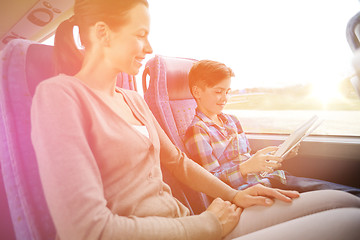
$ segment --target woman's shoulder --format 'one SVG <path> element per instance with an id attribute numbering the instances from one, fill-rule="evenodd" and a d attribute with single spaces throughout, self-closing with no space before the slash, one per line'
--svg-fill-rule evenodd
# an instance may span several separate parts
<path id="1" fill-rule="evenodd" d="M 52 77 L 44 80 L 38 84 L 37 89 L 45 88 L 46 89 L 50 89 L 57 88 L 55 89 L 64 88 L 74 88 L 80 84 L 79 82 L 75 77 L 66 75 L 64 74 L 60 74 L 56 76 L 54 76 Z"/>
<path id="2" fill-rule="evenodd" d="M 59 75 L 49 78 L 40 82 L 38 86 L 36 87 L 35 96 L 38 94 L 55 95 L 63 95 L 64 93 L 71 96 L 86 95 L 91 91 L 85 84 L 75 77 L 63 74 L 59 74 Z"/>

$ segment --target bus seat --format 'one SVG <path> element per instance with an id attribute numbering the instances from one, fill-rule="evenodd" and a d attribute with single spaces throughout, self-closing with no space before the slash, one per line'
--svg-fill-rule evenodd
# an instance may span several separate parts
<path id="1" fill-rule="evenodd" d="M 359 12 L 353 16 L 349 21 L 346 28 L 346 37 L 349 45 L 351 49 L 354 53 L 353 62 L 353 66 L 356 72 L 356 75 L 351 78 L 350 80 L 359 98 L 360 96 L 360 44 L 360 12 Z"/>
<path id="2" fill-rule="evenodd" d="M 349 45 L 352 51 L 354 51 L 360 47 L 360 12 L 359 12 L 353 16 L 349 21 L 347 24 L 346 29 L 346 37 Z"/>
<path id="3" fill-rule="evenodd" d="M 171 141 L 183 151 L 185 151 L 183 140 L 185 133 L 195 114 L 196 103 L 190 92 L 187 75 L 194 61 L 197 60 L 192 59 L 169 57 L 156 55 L 156 56 L 147 62 L 143 75 L 143 84 L 144 98 L 160 124 L 169 137 Z M 150 74 L 150 80 L 147 84 L 147 75 Z"/>
<path id="4" fill-rule="evenodd" d="M 31 141 L 30 134 L 31 125 L 30 120 L 30 109 L 33 94 L 38 83 L 45 79 L 55 75 L 53 59 L 52 58 L 53 46 L 49 46 L 27 40 L 17 39 L 9 42 L 5 48 L 1 51 L 0 73 L 1 77 L 0 86 L 0 110 L 1 114 L 0 123 L 0 157 L 1 175 L 3 182 L 16 239 L 55 239 L 55 230 L 44 196 L 38 171 L 37 163 Z M 119 73 L 117 85 L 132 90 L 136 90 L 135 78 L 123 73 Z"/>
<path id="5" fill-rule="evenodd" d="M 171 140 L 178 148 L 185 152 L 183 137 L 195 114 L 196 103 L 190 92 L 188 85 L 188 73 L 192 65 L 196 60 L 192 59 L 171 57 L 157 55 L 146 63 L 142 78 L 142 82 L 144 94 L 144 98 L 159 123 Z M 209 204 L 209 198 L 204 194 L 196 192 L 179 182 L 164 169 L 163 169 L 165 181 L 170 185 L 173 191 L 173 195 L 189 208 L 193 214 L 197 214 L 205 210 Z M 148 75 L 150 78 L 148 81 Z"/>

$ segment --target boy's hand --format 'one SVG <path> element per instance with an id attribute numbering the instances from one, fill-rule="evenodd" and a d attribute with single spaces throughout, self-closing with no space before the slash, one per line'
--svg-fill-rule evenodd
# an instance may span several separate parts
<path id="1" fill-rule="evenodd" d="M 218 219 L 222 227 L 222 237 L 223 237 L 230 233 L 235 227 L 237 225 L 240 218 L 241 212 L 242 214 L 242 209 L 240 208 L 228 201 L 225 201 L 220 198 L 216 198 L 209 206 L 206 211 L 212 212 Z"/>
<path id="2" fill-rule="evenodd" d="M 270 173 L 274 171 L 274 169 L 281 167 L 281 162 L 284 160 L 280 157 L 273 156 L 274 152 L 278 149 L 278 147 L 270 146 L 272 147 L 267 147 L 258 151 L 250 158 L 244 162 L 239 165 L 240 171 L 243 176 L 245 176 L 250 173 L 254 173 L 265 172 Z"/>
<path id="3" fill-rule="evenodd" d="M 286 159 L 288 159 L 293 158 L 297 156 L 300 148 L 300 143 L 298 144 L 287 154 Z"/>
<path id="4" fill-rule="evenodd" d="M 271 206 L 274 202 L 274 199 L 278 199 L 285 202 L 292 202 L 292 199 L 300 197 L 300 194 L 296 191 L 290 191 L 277 189 L 266 187 L 260 184 L 255 185 L 237 193 L 234 198 L 232 202 L 238 206 L 242 208 L 246 208 L 255 205 Z"/>

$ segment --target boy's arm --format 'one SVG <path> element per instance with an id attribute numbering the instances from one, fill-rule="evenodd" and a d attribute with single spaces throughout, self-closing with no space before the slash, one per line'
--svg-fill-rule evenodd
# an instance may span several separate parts
<path id="1" fill-rule="evenodd" d="M 211 143 L 211 139 L 209 134 L 206 130 L 199 126 L 190 126 L 185 136 L 184 143 L 190 158 L 196 161 L 215 176 L 232 187 L 237 188 L 242 185 L 246 184 L 246 180 L 242 175 L 240 171 L 239 165 L 231 162 L 221 163 L 217 158 L 214 153 L 213 145 Z"/>

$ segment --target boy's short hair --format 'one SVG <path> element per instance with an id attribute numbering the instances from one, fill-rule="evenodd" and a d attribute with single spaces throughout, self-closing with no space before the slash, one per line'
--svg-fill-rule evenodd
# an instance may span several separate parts
<path id="1" fill-rule="evenodd" d="M 193 86 L 197 86 L 203 89 L 206 87 L 210 87 L 214 86 L 224 79 L 234 77 L 235 75 L 232 69 L 224 64 L 223 63 L 211 60 L 202 60 L 195 62 L 189 72 L 188 79 L 189 77 L 189 85 L 191 93 L 193 94 L 192 91 Z"/>

